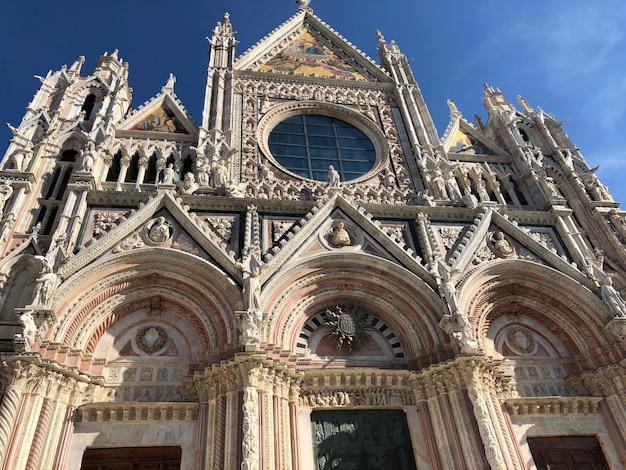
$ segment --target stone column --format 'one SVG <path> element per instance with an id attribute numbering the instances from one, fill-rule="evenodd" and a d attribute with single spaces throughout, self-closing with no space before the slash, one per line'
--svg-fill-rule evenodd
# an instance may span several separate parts
<path id="1" fill-rule="evenodd" d="M 0 405 L 0 462 L 4 459 L 9 441 L 16 419 L 23 390 L 18 384 L 14 383 L 14 384 L 9 385 L 3 396 L 2 402 Z"/>
<path id="2" fill-rule="evenodd" d="M 258 413 L 259 415 L 258 393 L 254 387 L 245 387 L 242 408 L 243 413 L 242 426 L 242 459 L 241 470 L 259 470 L 259 430 Z"/>
<path id="3" fill-rule="evenodd" d="M 26 466 L 26 470 L 39 470 L 41 457 L 46 438 L 49 431 L 49 427 L 53 408 L 53 400 L 48 397 L 44 399 L 30 449 Z"/>
<path id="4" fill-rule="evenodd" d="M 468 394 L 473 406 L 474 414 L 477 421 L 478 427 L 483 443 L 486 455 L 491 469 L 496 470 L 506 470 L 506 466 L 504 460 L 498 441 L 485 398 L 479 373 L 478 371 L 473 371 L 469 373 L 467 378 Z"/>
<path id="5" fill-rule="evenodd" d="M 125 154 L 120 158 L 120 172 L 118 178 L 116 187 L 116 191 L 122 191 L 122 184 L 124 183 L 128 169 L 130 165 L 131 157 Z"/>
<path id="6" fill-rule="evenodd" d="M 139 168 L 135 188 L 136 191 L 140 191 L 140 187 L 144 181 L 145 175 L 149 162 L 148 156 L 143 155 L 138 159 L 138 164 Z"/>

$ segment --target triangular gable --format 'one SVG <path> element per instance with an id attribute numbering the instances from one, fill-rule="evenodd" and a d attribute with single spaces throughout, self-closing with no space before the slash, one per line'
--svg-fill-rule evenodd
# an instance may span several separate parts
<path id="1" fill-rule="evenodd" d="M 137 110 L 127 119 L 118 125 L 116 135 L 118 137 L 127 137 L 161 139 L 193 141 L 197 139 L 197 130 L 180 104 L 170 93 L 166 92 L 159 95 Z"/>
<path id="2" fill-rule="evenodd" d="M 352 232 L 359 232 L 362 237 L 357 247 L 346 247 L 348 251 L 365 253 L 391 260 L 401 265 L 421 278 L 434 288 L 436 284 L 431 275 L 422 264 L 422 260 L 410 249 L 390 237 L 378 221 L 374 221 L 363 209 L 349 202 L 340 195 L 334 195 L 326 204 L 317 206 L 302 219 L 296 230 L 290 228 L 290 233 L 284 238 L 286 242 L 279 250 L 275 249 L 267 261 L 267 265 L 261 275 L 263 282 L 267 279 L 283 265 L 312 249 L 315 244 L 322 246 L 328 244 L 323 240 L 328 240 L 330 236 L 328 230 L 336 226 L 337 222 L 345 221 Z"/>
<path id="3" fill-rule="evenodd" d="M 218 268 L 227 272 L 241 283 L 241 271 L 237 266 L 232 254 L 222 247 L 219 242 L 211 237 L 211 227 L 202 220 L 189 214 L 174 198 L 169 192 L 162 192 L 152 199 L 141 208 L 102 237 L 70 259 L 64 267 L 59 271 L 59 275 L 66 279 L 81 269 L 111 252 L 122 251 L 137 241 L 139 247 L 144 246 L 145 242 L 139 235 L 141 229 L 146 230 L 153 230 L 146 225 L 161 216 L 165 216 L 169 220 L 175 221 L 184 231 L 169 247 L 193 253 L 194 246 L 204 251 L 216 264 Z M 158 242 L 158 233 L 152 239 Z"/>
<path id="4" fill-rule="evenodd" d="M 467 273 L 483 262 L 499 258 L 522 259 L 530 259 L 544 264 L 574 279 L 591 289 L 595 287 L 587 276 L 571 265 L 569 261 L 536 239 L 532 234 L 516 225 L 493 209 L 489 208 L 479 222 L 474 224 L 466 235 L 467 239 L 463 245 L 456 247 L 457 256 L 450 260 L 451 272 L 457 273 L 457 278 Z M 505 247 L 499 250 L 498 241 L 503 238 Z M 494 256 L 484 256 L 488 252 L 494 253 Z M 506 254 L 511 249 L 511 255 Z"/>
<path id="5" fill-rule="evenodd" d="M 235 69 L 267 73 L 271 73 L 362 81 L 380 81 L 387 82 L 391 80 L 387 73 L 339 34 L 314 15 L 308 10 L 301 10 L 245 52 L 235 63 Z"/>
<path id="6" fill-rule="evenodd" d="M 18 261 L 18 259 L 24 255 L 39 256 L 44 256 L 37 242 L 37 234 L 32 234 L 21 243 L 15 247 L 4 257 L 0 263 L 0 273 L 8 273 L 10 267 Z"/>
<path id="7" fill-rule="evenodd" d="M 366 78 L 353 67 L 323 44 L 309 32 L 305 31 L 282 50 L 257 69 L 262 72 L 268 72 L 297 75 L 358 80 L 366 80 Z"/>
<path id="8" fill-rule="evenodd" d="M 448 154 L 471 155 L 488 155 L 509 156 L 508 152 L 501 148 L 474 128 L 458 114 L 455 116 L 446 130 L 442 139 L 442 144 L 445 150 Z"/>

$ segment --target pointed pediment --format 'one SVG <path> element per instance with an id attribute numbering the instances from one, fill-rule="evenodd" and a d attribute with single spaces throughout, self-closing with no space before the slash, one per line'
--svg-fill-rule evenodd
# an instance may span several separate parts
<path id="1" fill-rule="evenodd" d="M 197 130 L 182 106 L 171 92 L 163 92 L 137 110 L 128 118 L 117 126 L 116 136 L 121 137 L 147 138 L 158 139 L 193 141 L 197 139 Z"/>
<path id="2" fill-rule="evenodd" d="M 517 259 L 531 261 L 545 265 L 557 270 L 593 289 L 593 284 L 585 274 L 573 266 L 564 247 L 560 245 L 555 228 L 549 226 L 526 228 L 518 226 L 496 211 L 489 209 L 472 225 L 462 229 L 461 240 L 455 242 L 453 256 L 448 256 L 447 263 L 451 266 L 451 270 L 461 276 L 474 269 L 481 264 L 501 259 Z"/>
<path id="3" fill-rule="evenodd" d="M 370 59 L 308 10 L 301 10 L 243 54 L 235 63 L 235 69 L 249 71 L 306 77 L 327 78 L 360 81 L 390 81 L 390 77 Z"/>
<path id="4" fill-rule="evenodd" d="M 181 251 L 201 258 L 227 272 L 235 278 L 241 280 L 241 273 L 235 262 L 233 253 L 223 241 L 223 234 L 214 228 L 215 220 L 212 225 L 206 220 L 189 213 L 174 198 L 168 191 L 159 194 L 138 210 L 127 217 L 122 215 L 111 225 L 109 230 L 71 258 L 59 272 L 62 277 L 67 278 L 81 269 L 99 259 L 127 251 L 156 247 Z"/>
<path id="5" fill-rule="evenodd" d="M 430 284 L 435 285 L 432 277 L 423 265 L 421 258 L 410 248 L 390 232 L 386 226 L 375 220 L 360 207 L 351 203 L 339 195 L 334 195 L 326 204 L 317 206 L 299 222 L 291 224 L 286 219 L 280 227 L 282 234 L 264 257 L 267 266 L 262 275 L 265 281 L 283 265 L 289 263 L 293 259 L 327 253 L 335 253 L 343 255 L 358 254 L 367 254 L 398 263 Z"/>
<path id="6" fill-rule="evenodd" d="M 22 255 L 40 256 L 44 256 L 37 242 L 37 237 L 33 234 L 24 240 L 7 254 L 0 263 L 0 272 L 7 272 L 10 266 L 14 264 Z"/>
<path id="7" fill-rule="evenodd" d="M 458 114 L 451 122 L 446 131 L 442 140 L 442 144 L 445 150 L 448 154 L 455 154 L 461 156 L 481 155 L 498 156 L 509 156 L 507 152 L 475 129 Z"/>
<path id="8" fill-rule="evenodd" d="M 281 51 L 259 67 L 258 71 L 307 76 L 312 76 L 330 78 L 338 78 L 356 80 L 366 80 L 366 78 L 353 67 L 323 44 L 308 31 L 304 31 Z"/>

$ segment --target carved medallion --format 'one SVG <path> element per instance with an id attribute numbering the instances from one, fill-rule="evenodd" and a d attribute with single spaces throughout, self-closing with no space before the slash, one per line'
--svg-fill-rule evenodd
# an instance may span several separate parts
<path id="1" fill-rule="evenodd" d="M 502 258 L 512 258 L 516 256 L 516 252 L 514 246 L 508 241 L 503 232 L 498 231 L 493 234 L 489 241 L 491 250 L 499 257 Z"/>
<path id="2" fill-rule="evenodd" d="M 148 221 L 144 227 L 144 237 L 147 243 L 154 245 L 162 245 L 171 240 L 173 233 L 173 228 L 171 223 L 162 216 Z"/>
<path id="3" fill-rule="evenodd" d="M 357 350 L 367 343 L 370 338 L 368 331 L 372 329 L 369 320 L 369 315 L 361 311 L 356 306 L 337 306 L 326 310 L 323 315 L 325 321 L 324 325 L 330 329 L 328 336 L 333 342 L 338 350 L 345 350 L 350 353 Z"/>
<path id="4" fill-rule="evenodd" d="M 319 236 L 323 245 L 331 249 L 358 249 L 363 242 L 363 236 L 351 221 L 347 220 L 331 220 L 326 223 Z"/>
<path id="5" fill-rule="evenodd" d="M 531 355 L 536 351 L 537 344 L 531 333 L 528 330 L 520 328 L 512 328 L 507 331 L 506 337 L 506 341 L 509 347 L 516 353 L 520 355 Z"/>
<path id="6" fill-rule="evenodd" d="M 152 354 L 162 349 L 166 345 L 168 338 L 166 331 L 162 328 L 158 326 L 147 326 L 138 330 L 135 340 L 137 347 L 142 351 L 148 354 Z"/>

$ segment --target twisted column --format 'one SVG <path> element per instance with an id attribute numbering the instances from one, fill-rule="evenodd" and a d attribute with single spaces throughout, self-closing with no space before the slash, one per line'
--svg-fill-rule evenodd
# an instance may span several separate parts
<path id="1" fill-rule="evenodd" d="M 46 438 L 48 433 L 50 420 L 52 415 L 53 405 L 53 400 L 49 398 L 45 398 L 41 409 L 39 418 L 34 435 L 25 470 L 38 470 Z"/>
<path id="2" fill-rule="evenodd" d="M 492 470 L 506 470 L 506 465 L 500 448 L 495 430 L 492 424 L 485 398 L 484 398 L 480 380 L 475 374 L 471 374 L 468 381 L 468 394 L 473 406 L 474 412 L 484 447 L 487 459 Z"/>
<path id="3" fill-rule="evenodd" d="M 7 445 L 8 445 L 10 435 L 17 416 L 22 390 L 21 388 L 15 385 L 10 385 L 6 391 L 0 407 L 0 462 L 4 460 Z"/>

